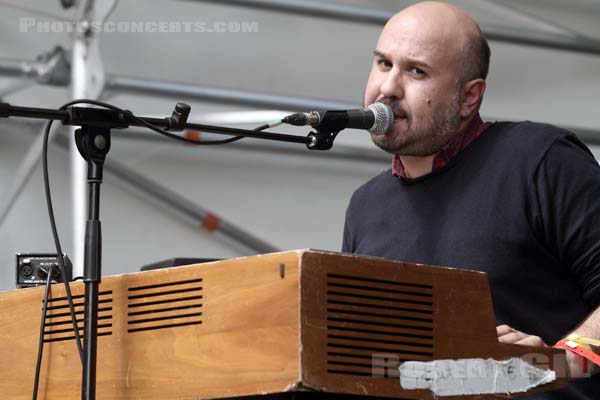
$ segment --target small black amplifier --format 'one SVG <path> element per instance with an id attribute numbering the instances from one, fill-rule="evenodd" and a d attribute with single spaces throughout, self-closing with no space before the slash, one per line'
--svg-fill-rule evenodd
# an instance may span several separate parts
<path id="1" fill-rule="evenodd" d="M 16 253 L 16 287 L 20 288 L 38 286 L 42 286 L 46 284 L 48 277 L 48 272 L 52 266 L 53 273 L 52 283 L 63 282 L 63 278 L 60 272 L 56 253 Z M 72 272 L 72 264 L 68 256 L 64 255 L 64 259 L 67 276 L 67 280 L 71 282 Z"/>

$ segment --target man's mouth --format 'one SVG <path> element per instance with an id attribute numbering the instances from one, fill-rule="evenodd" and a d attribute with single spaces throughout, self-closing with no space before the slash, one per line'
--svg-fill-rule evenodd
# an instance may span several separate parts
<path id="1" fill-rule="evenodd" d="M 388 99 L 384 98 L 383 98 L 379 100 L 379 101 L 384 104 L 391 108 L 394 118 L 394 122 L 395 122 L 408 119 L 408 115 L 407 113 L 399 103 L 394 101 L 388 101 Z"/>
<path id="2" fill-rule="evenodd" d="M 393 116 L 394 116 L 394 120 L 398 120 L 407 119 L 408 116 L 406 112 L 402 108 L 398 107 L 394 108 L 392 108 Z"/>
<path id="3" fill-rule="evenodd" d="M 407 117 L 406 113 L 402 112 L 403 111 L 397 112 L 399 111 L 393 111 L 394 118 L 394 122 L 407 119 Z"/>

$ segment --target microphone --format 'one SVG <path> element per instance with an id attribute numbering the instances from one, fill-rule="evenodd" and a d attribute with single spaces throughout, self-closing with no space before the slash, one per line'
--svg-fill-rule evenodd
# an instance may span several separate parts
<path id="1" fill-rule="evenodd" d="M 391 108 L 385 104 L 377 102 L 365 108 L 352 110 L 320 111 L 313 111 L 306 113 L 296 113 L 283 118 L 281 122 L 297 126 L 302 126 L 309 125 L 313 127 L 325 127 L 337 131 L 348 128 L 361 129 L 365 129 L 375 135 L 382 135 L 388 132 L 393 124 L 394 117 Z"/>

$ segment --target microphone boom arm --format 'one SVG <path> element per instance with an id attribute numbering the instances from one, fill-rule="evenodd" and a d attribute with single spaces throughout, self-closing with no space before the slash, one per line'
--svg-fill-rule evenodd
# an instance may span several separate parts
<path id="1" fill-rule="evenodd" d="M 186 122 L 187 114 L 182 115 L 183 119 L 177 119 L 177 110 L 179 106 L 190 107 L 182 103 L 178 103 L 172 117 L 159 118 L 137 117 L 139 119 L 166 130 L 178 131 L 190 129 L 217 134 L 248 137 L 267 140 L 305 144 L 309 150 L 328 150 L 332 148 L 334 139 L 341 129 L 335 128 L 335 124 L 324 124 L 318 127 L 316 132 L 311 132 L 306 136 L 301 136 L 270 132 L 266 132 L 219 126 L 190 123 Z M 64 109 L 50 109 L 14 106 L 7 103 L 0 103 L 0 118 L 19 117 L 61 121 L 63 125 L 98 127 L 113 129 L 125 129 L 131 126 L 146 127 L 142 124 L 133 120 L 128 112 L 96 108 L 71 106 Z M 329 120 L 336 121 L 344 117 L 334 112 L 328 111 L 323 118 L 323 122 Z"/>

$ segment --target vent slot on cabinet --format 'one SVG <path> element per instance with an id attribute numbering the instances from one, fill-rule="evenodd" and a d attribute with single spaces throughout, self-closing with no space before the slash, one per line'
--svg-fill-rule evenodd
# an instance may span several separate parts
<path id="1" fill-rule="evenodd" d="M 203 278 L 189 280 L 169 282 L 128 288 L 128 332 L 135 332 L 202 324 L 202 306 L 203 294 L 202 290 Z"/>
<path id="2" fill-rule="evenodd" d="M 326 292 L 327 310 L 327 363 L 328 373 L 373 377 L 398 378 L 398 367 L 401 362 L 410 360 L 427 361 L 433 359 L 434 349 L 434 313 L 433 286 L 417 283 L 392 281 L 337 274 L 328 274 Z"/>
<path id="3" fill-rule="evenodd" d="M 44 342 L 54 342 L 75 339 L 72 321 L 67 299 L 66 295 L 65 297 L 52 298 L 48 300 L 47 314 L 45 319 Z M 107 291 L 100 291 L 98 299 L 98 336 L 103 336 L 112 335 L 112 323 L 113 299 L 112 290 Z M 84 294 L 72 296 L 78 330 L 81 338 L 84 336 Z"/>

